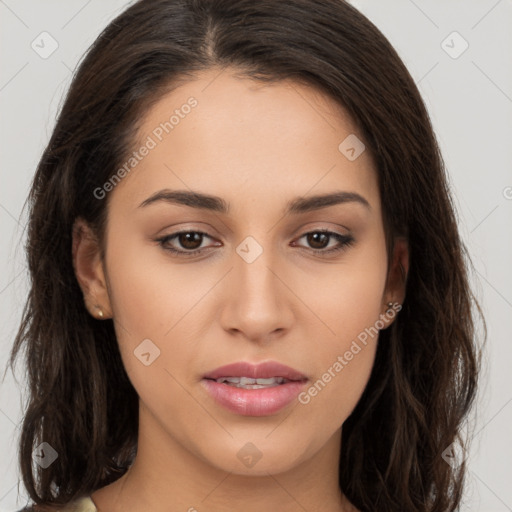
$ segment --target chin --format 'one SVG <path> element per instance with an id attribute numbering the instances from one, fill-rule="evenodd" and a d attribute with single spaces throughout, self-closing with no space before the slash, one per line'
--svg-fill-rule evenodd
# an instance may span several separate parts
<path id="1" fill-rule="evenodd" d="M 305 459 L 304 447 L 296 443 L 284 443 L 280 440 L 265 439 L 269 431 L 266 431 L 260 442 L 256 437 L 252 437 L 253 441 L 242 441 L 230 440 L 230 446 L 225 446 L 216 453 L 202 454 L 210 464 L 224 471 L 241 476 L 266 476 L 286 472 L 297 466 Z"/>

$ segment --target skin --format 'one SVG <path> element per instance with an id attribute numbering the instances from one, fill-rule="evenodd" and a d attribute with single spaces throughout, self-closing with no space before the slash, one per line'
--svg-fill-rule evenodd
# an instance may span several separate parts
<path id="1" fill-rule="evenodd" d="M 398 238 L 389 271 L 376 170 L 368 150 L 351 162 L 337 148 L 348 135 L 359 132 L 350 117 L 334 101 L 310 87 L 286 80 L 272 85 L 234 77 L 230 70 L 210 69 L 165 96 L 148 111 L 139 132 L 141 142 L 192 95 L 199 103 L 113 190 L 108 198 L 109 204 L 105 262 L 100 259 L 98 243 L 89 227 L 78 218 L 74 231 L 73 254 L 75 269 L 88 310 L 98 319 L 98 304 L 107 318 L 113 318 L 122 359 L 140 399 L 139 450 L 134 464 L 120 480 L 91 494 L 99 511 L 206 511 L 212 512 L 278 510 L 285 512 L 356 510 L 339 490 L 338 471 L 342 425 L 356 405 L 368 381 L 373 364 L 378 338 L 374 337 L 307 405 L 296 401 L 274 415 L 262 417 L 240 416 L 224 409 L 209 396 L 199 382 L 204 374 L 220 366 L 237 361 L 276 360 L 302 372 L 314 383 L 345 353 L 359 334 L 382 318 L 386 329 L 394 319 L 384 316 L 388 302 L 403 303 L 405 291 L 398 264 L 408 269 L 407 241 Z M 229 215 L 159 201 L 142 208 L 139 204 L 161 189 L 196 191 L 219 196 L 231 205 Z M 297 197 L 327 193 L 337 190 L 356 192 L 368 201 L 370 209 L 354 201 L 296 215 L 282 215 L 287 202 Z M 178 237 L 166 243 L 179 250 L 207 247 L 201 255 L 188 258 L 169 254 L 155 239 L 185 229 L 208 233 L 194 244 Z M 313 249 L 326 250 L 340 245 L 335 238 L 314 240 L 303 235 L 323 229 L 354 237 L 354 243 L 331 255 L 314 254 Z M 146 367 L 133 353 L 143 339 L 149 339 L 160 349 L 160 356 Z M 248 235 L 255 239 L 264 252 L 250 264 L 235 251 Z M 263 455 L 253 467 L 246 467 L 236 455 L 250 441 Z"/>

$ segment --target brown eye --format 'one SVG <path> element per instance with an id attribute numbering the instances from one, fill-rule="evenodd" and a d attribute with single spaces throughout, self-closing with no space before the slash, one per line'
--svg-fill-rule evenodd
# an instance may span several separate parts
<path id="1" fill-rule="evenodd" d="M 198 231 L 190 231 L 182 231 L 168 235 L 167 235 L 156 240 L 163 249 L 172 253 L 185 256 L 195 255 L 206 249 L 206 247 L 201 247 L 204 238 L 212 238 L 205 233 Z"/>
<path id="2" fill-rule="evenodd" d="M 327 245 L 331 237 L 324 232 L 312 232 L 305 235 L 309 244 L 310 244 L 312 248 L 317 249 L 324 249 Z"/>
<path id="3" fill-rule="evenodd" d="M 355 241 L 353 237 L 349 235 L 344 235 L 327 230 L 317 230 L 304 234 L 301 238 L 306 238 L 308 244 L 314 253 L 327 255 L 343 250 L 354 243 Z M 326 249 L 332 239 L 336 240 L 339 243 L 333 247 Z"/>
<path id="4" fill-rule="evenodd" d="M 203 235 L 202 233 L 194 232 L 185 232 L 177 235 L 177 239 L 181 246 L 186 249 L 193 250 L 199 248 L 201 244 Z"/>
<path id="5" fill-rule="evenodd" d="M 168 235 L 156 240 L 163 249 L 174 254 L 185 257 L 192 256 L 203 252 L 210 247 L 200 247 L 205 238 L 213 238 L 204 232 L 188 230 L 190 231 L 182 231 Z M 339 252 L 356 242 L 351 235 L 342 235 L 338 233 L 327 230 L 317 230 L 304 234 L 301 238 L 306 238 L 309 247 L 313 253 L 321 255 L 328 255 Z M 328 248 L 330 243 L 333 239 L 338 242 L 332 247 Z"/>

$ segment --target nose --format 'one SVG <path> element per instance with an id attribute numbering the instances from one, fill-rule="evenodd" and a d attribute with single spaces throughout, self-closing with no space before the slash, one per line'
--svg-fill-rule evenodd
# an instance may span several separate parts
<path id="1" fill-rule="evenodd" d="M 254 261 L 246 257 L 242 249 L 233 254 L 233 267 L 226 279 L 225 298 L 224 305 L 220 315 L 222 328 L 231 334 L 256 342 L 264 342 L 273 340 L 289 331 L 294 319 L 293 305 L 291 301 L 292 294 L 286 284 L 286 273 L 282 271 L 283 266 L 278 265 L 272 251 L 265 248 Z M 255 250 L 254 246 L 250 246 L 250 250 Z"/>

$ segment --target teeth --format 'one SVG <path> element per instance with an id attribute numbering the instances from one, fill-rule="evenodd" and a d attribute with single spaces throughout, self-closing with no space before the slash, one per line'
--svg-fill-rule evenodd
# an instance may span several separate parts
<path id="1" fill-rule="evenodd" d="M 289 380 L 282 377 L 261 378 L 255 379 L 247 377 L 224 377 L 216 379 L 216 382 L 221 383 L 226 383 L 235 387 L 250 389 L 257 389 L 276 386 L 288 381 Z"/>

